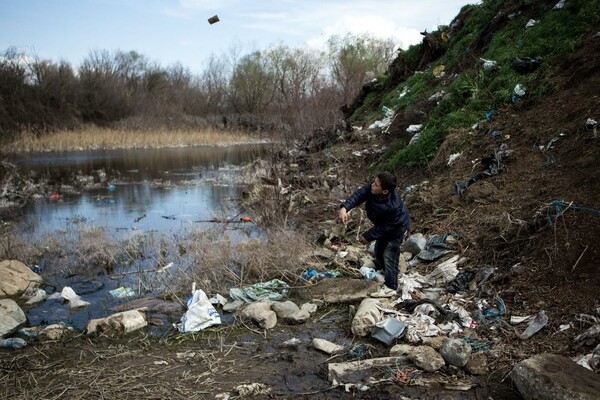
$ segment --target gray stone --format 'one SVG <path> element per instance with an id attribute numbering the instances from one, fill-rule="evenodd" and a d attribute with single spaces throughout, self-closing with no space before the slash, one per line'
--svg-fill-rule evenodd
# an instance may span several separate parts
<path id="1" fill-rule="evenodd" d="M 444 366 L 445 362 L 441 355 L 436 350 L 429 346 L 413 346 L 405 344 L 394 345 L 390 351 L 390 357 L 402 357 L 404 356 L 419 368 L 429 372 L 435 372 Z"/>
<path id="2" fill-rule="evenodd" d="M 15 331 L 20 325 L 24 324 L 27 320 L 25 315 L 21 308 L 17 304 L 17 303 L 10 299 L 2 299 L 0 302 L 0 338 Z"/>
<path id="3" fill-rule="evenodd" d="M 465 366 L 465 370 L 472 375 L 484 375 L 488 372 L 487 359 L 486 354 L 482 352 L 478 352 L 472 354 L 469 359 L 469 360 Z"/>
<path id="4" fill-rule="evenodd" d="M 241 312 L 242 318 L 249 320 L 258 326 L 263 329 L 270 329 L 276 326 L 277 322 L 277 316 L 275 312 L 271 310 L 270 304 L 266 302 L 255 302 L 257 303 L 252 303 L 245 307 Z"/>
<path id="5" fill-rule="evenodd" d="M 440 349 L 440 353 L 448 365 L 452 365 L 463 368 L 467 363 L 471 354 L 472 349 L 470 345 L 462 340 L 458 339 L 448 338 L 443 341 L 442 347 Z"/>
<path id="6" fill-rule="evenodd" d="M 305 310 L 306 311 L 310 314 L 312 315 L 313 314 L 318 310 L 318 308 L 317 304 L 311 303 L 304 303 L 300 308 L 301 310 Z"/>
<path id="7" fill-rule="evenodd" d="M 310 316 L 309 312 L 305 310 L 298 310 L 298 311 L 290 315 L 289 315 L 284 319 L 286 323 L 291 324 L 300 324 L 304 323 L 309 320 Z"/>
<path id="8" fill-rule="evenodd" d="M 293 302 L 288 300 L 284 302 L 274 302 L 271 304 L 271 308 L 277 315 L 278 319 L 286 319 L 300 310 L 298 306 Z"/>
<path id="9" fill-rule="evenodd" d="M 26 290 L 28 288 L 34 287 L 39 287 L 42 282 L 42 278 L 21 262 L 16 260 L 6 260 L 1 262 L 0 263 L 0 298 L 14 297 L 22 295 Z"/>
<path id="10" fill-rule="evenodd" d="M 316 338 L 314 338 L 312 342 L 313 347 L 328 354 L 339 353 L 344 349 L 343 346 L 338 345 L 328 341 L 324 339 Z"/>
<path id="11" fill-rule="evenodd" d="M 393 357 L 406 356 L 412 352 L 412 350 L 413 346 L 408 344 L 400 344 L 393 346 L 390 350 L 390 356 Z"/>
<path id="12" fill-rule="evenodd" d="M 232 302 L 229 302 L 223 306 L 223 311 L 225 312 L 232 313 L 236 312 L 239 309 L 246 303 L 240 300 L 236 300 Z"/>
<path id="13" fill-rule="evenodd" d="M 511 375 L 514 383 L 525 400 L 533 399 L 564 400 L 588 400 L 600 398 L 600 376 L 588 370 L 566 357 L 552 354 L 540 354 L 520 362 L 513 368 Z"/>
<path id="14" fill-rule="evenodd" d="M 425 247 L 427 240 L 421 233 L 415 233 L 417 234 L 410 235 L 404 242 L 401 246 L 401 252 L 410 252 L 414 256 L 420 253 Z"/>
<path id="15" fill-rule="evenodd" d="M 422 344 L 428 346 L 432 347 L 433 349 L 438 350 L 442 347 L 444 340 L 448 338 L 444 336 L 436 336 L 432 337 L 423 337 L 422 340 Z"/>
<path id="16" fill-rule="evenodd" d="M 438 370 L 444 366 L 445 362 L 443 358 L 436 350 L 431 347 L 427 346 L 417 346 L 413 352 L 413 353 L 409 355 L 409 359 L 419 368 L 428 372 L 434 372 Z"/>

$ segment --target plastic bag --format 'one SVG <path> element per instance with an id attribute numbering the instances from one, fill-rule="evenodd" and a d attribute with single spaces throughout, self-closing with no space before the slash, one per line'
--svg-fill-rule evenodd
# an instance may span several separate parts
<path id="1" fill-rule="evenodd" d="M 219 314 L 212 304 L 210 302 L 204 291 L 199 289 L 194 292 L 192 298 L 187 302 L 188 309 L 186 313 L 182 316 L 180 324 L 176 325 L 180 332 L 196 332 L 211 326 L 221 324 L 221 319 Z"/>
<path id="2" fill-rule="evenodd" d="M 519 337 L 524 340 L 528 339 L 544 327 L 548 323 L 548 318 L 544 310 L 541 310 L 529 323 L 527 327 L 523 333 Z"/>
<path id="3" fill-rule="evenodd" d="M 80 298 L 71 287 L 64 287 L 61 293 L 62 297 L 69 302 L 70 308 L 75 308 L 92 305 L 88 302 L 80 299 Z"/>
<path id="4" fill-rule="evenodd" d="M 15 350 L 19 350 L 26 346 L 27 342 L 24 340 L 20 338 L 11 338 L 7 339 L 4 339 L 0 340 L 0 347 L 11 348 L 9 349 Z"/>

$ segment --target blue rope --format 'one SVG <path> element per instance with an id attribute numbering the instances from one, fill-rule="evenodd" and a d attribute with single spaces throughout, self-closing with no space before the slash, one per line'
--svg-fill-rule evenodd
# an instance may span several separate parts
<path id="1" fill-rule="evenodd" d="M 556 214 L 553 218 L 550 214 L 550 207 L 548 207 L 547 212 L 547 218 L 550 225 L 557 220 L 559 216 L 560 216 L 568 209 L 572 209 L 586 211 L 591 212 L 595 214 L 600 215 L 600 210 L 589 208 L 576 206 L 572 204 L 567 203 L 562 200 L 555 200 L 550 204 L 555 208 Z"/>

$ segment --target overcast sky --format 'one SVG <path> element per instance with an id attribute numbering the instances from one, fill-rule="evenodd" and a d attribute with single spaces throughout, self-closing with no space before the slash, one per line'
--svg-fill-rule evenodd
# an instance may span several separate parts
<path id="1" fill-rule="evenodd" d="M 403 49 L 421 41 L 420 31 L 433 30 L 439 25 L 448 25 L 465 4 L 480 3 L 475 0 L 360 0 L 349 1 L 335 0 L 268 0 L 254 1 L 232 0 L 0 0 L 0 53 L 12 45 L 21 51 L 57 61 L 64 59 L 76 66 L 87 56 L 90 50 L 134 50 L 165 66 L 179 62 L 196 73 L 201 71 L 210 53 L 221 55 L 235 44 L 241 44 L 250 49 L 262 49 L 276 43 L 282 43 L 292 47 L 308 46 L 321 47 L 331 35 L 348 33 L 368 33 L 381 38 L 394 37 Z M 217 14 L 221 22 L 210 25 L 206 19 Z"/>

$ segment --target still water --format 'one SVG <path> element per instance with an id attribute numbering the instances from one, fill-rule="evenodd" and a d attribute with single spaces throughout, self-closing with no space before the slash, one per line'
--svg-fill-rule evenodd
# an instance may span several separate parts
<path id="1" fill-rule="evenodd" d="M 270 154 L 271 145 L 239 145 L 224 147 L 202 147 L 144 150 L 104 150 L 80 152 L 56 152 L 24 156 L 13 160 L 24 174 L 51 177 L 53 182 L 65 182 L 57 193 L 51 193 L 18 210 L 18 214 L 11 217 L 20 227 L 21 236 L 32 243 L 36 243 L 48 234 L 58 236 L 88 228 L 100 229 L 108 236 L 118 240 L 130 234 L 143 233 L 165 234 L 172 237 L 190 230 L 202 230 L 221 225 L 220 231 L 234 241 L 260 235 L 260 231 L 251 224 L 226 224 L 245 215 L 238 207 L 244 183 L 249 182 L 257 171 L 260 159 L 265 159 Z M 49 268 L 43 268 L 42 276 L 46 284 L 52 282 L 54 289 L 45 288 L 49 294 L 66 286 L 72 287 L 90 306 L 73 310 L 60 302 L 49 300 L 25 309 L 29 324 L 33 326 L 63 322 L 83 331 L 89 319 L 106 316 L 112 308 L 132 298 L 116 299 L 108 291 L 123 286 L 134 288 L 136 297 L 151 296 L 161 291 L 161 279 L 153 290 L 141 290 L 139 275 L 128 275 L 128 268 L 151 268 L 157 265 L 151 264 L 135 266 L 120 265 L 113 272 L 116 276 L 98 275 L 91 282 L 89 276 L 47 273 Z M 80 181 L 87 189 L 73 190 L 72 183 Z M 99 283 L 101 288 L 88 291 L 90 283 Z"/>
<path id="2" fill-rule="evenodd" d="M 118 236 L 137 230 L 172 234 L 188 229 L 230 220 L 240 214 L 237 202 L 241 195 L 243 183 L 250 179 L 253 169 L 243 167 L 266 155 L 270 148 L 266 145 L 235 145 L 226 147 L 200 147 L 165 149 L 125 150 L 103 150 L 79 152 L 56 152 L 32 155 L 14 160 L 23 170 L 37 175 L 50 177 L 55 181 L 69 182 L 87 180 L 96 182 L 92 187 L 81 191 L 74 191 L 65 186 L 63 190 L 33 202 L 19 211 L 18 218 L 24 227 L 24 233 L 37 237 L 43 234 L 72 228 L 76 225 L 103 228 L 110 234 Z"/>

